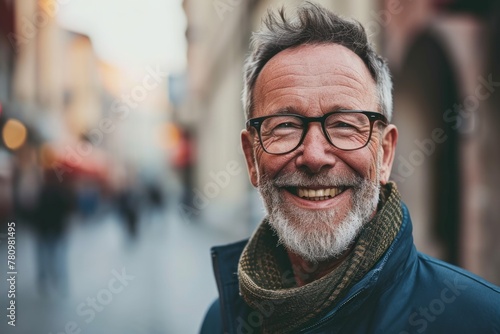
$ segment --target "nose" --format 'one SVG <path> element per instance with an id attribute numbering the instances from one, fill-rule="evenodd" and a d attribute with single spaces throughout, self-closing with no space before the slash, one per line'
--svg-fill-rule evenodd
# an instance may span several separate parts
<path id="1" fill-rule="evenodd" d="M 310 123 L 303 141 L 300 147 L 298 148 L 299 154 L 296 160 L 296 164 L 297 168 L 312 174 L 317 173 L 325 169 L 331 168 L 335 165 L 337 158 L 334 152 L 336 150 L 328 141 L 322 129 L 321 124 L 317 123 Z"/>

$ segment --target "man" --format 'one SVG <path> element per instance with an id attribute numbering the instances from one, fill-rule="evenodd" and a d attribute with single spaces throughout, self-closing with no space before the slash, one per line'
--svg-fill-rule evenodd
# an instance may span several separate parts
<path id="1" fill-rule="evenodd" d="M 309 4 L 298 9 L 298 18 L 290 21 L 282 11 L 267 17 L 264 29 L 253 36 L 253 51 L 246 64 L 243 100 L 248 122 L 241 138 L 251 182 L 261 192 L 268 214 L 249 241 L 213 248 L 212 255 L 220 298 L 211 306 L 201 329 L 203 333 L 500 333 L 500 289 L 465 271 L 419 253 L 415 250 L 411 234 L 412 228 L 408 210 L 401 200 L 395 184 L 389 181 L 398 135 L 396 127 L 390 123 L 392 112 L 392 85 L 387 64 L 374 52 L 361 25 L 341 18 L 319 6 Z"/>

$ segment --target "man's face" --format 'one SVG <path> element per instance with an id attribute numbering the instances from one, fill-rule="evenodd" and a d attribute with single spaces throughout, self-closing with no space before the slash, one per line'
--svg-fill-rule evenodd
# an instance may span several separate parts
<path id="1" fill-rule="evenodd" d="M 375 213 L 381 183 L 387 182 L 392 164 L 397 132 L 392 124 L 382 131 L 375 124 L 371 139 L 366 147 L 353 151 L 342 151 L 330 145 L 324 135 L 320 123 L 311 123 L 303 142 L 296 150 L 284 155 L 272 155 L 265 152 L 261 146 L 255 131 L 242 131 L 242 143 L 252 184 L 259 188 L 268 211 L 270 222 L 285 245 L 291 250 L 309 260 L 322 260 L 337 256 L 353 241 L 362 225 Z M 369 71 L 360 58 L 347 48 L 334 44 L 321 45 L 304 45 L 282 51 L 271 59 L 264 67 L 257 79 L 254 90 L 254 107 L 252 118 L 284 112 L 313 117 L 317 117 L 338 109 L 378 111 L 378 102 L 375 83 Z"/>

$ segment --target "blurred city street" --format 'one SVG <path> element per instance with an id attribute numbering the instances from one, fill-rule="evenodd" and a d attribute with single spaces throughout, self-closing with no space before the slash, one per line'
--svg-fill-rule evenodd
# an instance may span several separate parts
<path id="1" fill-rule="evenodd" d="M 241 148 L 241 132 L 252 112 L 242 105 L 244 59 L 248 54 L 250 37 L 269 8 L 286 7 L 286 12 L 305 2 L 301 0 L 215 1 L 187 0 L 18 0 L 0 0 L 0 334 L 104 334 L 197 333 L 206 310 L 217 295 L 209 247 L 248 238 L 265 212 L 256 190 L 249 184 L 246 161 Z M 402 1 L 396 13 L 390 10 L 401 1 L 316 0 L 320 4 L 340 14 L 360 21 L 390 66 L 394 83 L 394 122 L 400 134 L 391 174 L 412 214 L 414 242 L 418 250 L 462 267 L 500 285 L 500 153 L 500 112 L 500 1 L 449 0 Z M 8 225 L 15 222 L 15 297 L 8 294 Z M 15 299 L 16 327 L 8 326 L 7 307 Z"/>
<path id="2" fill-rule="evenodd" d="M 18 270 L 16 292 L 16 327 L 8 326 L 4 313 L 0 325 L 0 333 L 41 333 L 45 334 L 78 333 L 101 334 L 197 333 L 207 307 L 217 296 L 215 281 L 213 277 L 209 250 L 211 246 L 236 240 L 234 236 L 222 234 L 198 224 L 185 221 L 175 210 L 164 210 L 152 214 L 142 213 L 136 241 L 132 243 L 114 211 L 106 211 L 88 219 L 73 218 L 66 237 L 68 272 L 68 288 L 66 293 L 52 289 L 42 295 L 37 287 L 36 238 L 32 231 L 17 222 L 17 262 Z M 2 239 L 0 258 L 6 259 L 7 243 Z M 6 296 L 7 284 L 4 277 L 0 286 L 0 296 Z M 5 274 L 8 270 L 6 261 L 1 260 L 0 271 Z M 87 302 L 87 298 L 96 298 L 95 310 Z M 0 308 L 5 312 L 7 298 L 2 298 Z M 119 275 L 125 283 L 114 280 Z"/>

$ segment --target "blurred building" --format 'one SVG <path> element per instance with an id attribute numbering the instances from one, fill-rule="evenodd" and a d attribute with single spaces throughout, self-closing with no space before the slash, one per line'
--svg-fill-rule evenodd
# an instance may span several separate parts
<path id="1" fill-rule="evenodd" d="M 0 102 L 2 106 L 0 117 L 0 130 L 5 132 L 8 124 L 19 124 L 10 130 L 10 136 L 14 139 L 23 135 L 22 141 L 12 146 L 4 135 L 1 142 L 0 149 L 5 171 L 3 181 L 7 185 L 2 192 L 7 197 L 4 202 L 9 203 L 19 190 L 18 181 L 25 178 L 25 170 L 36 169 L 42 166 L 53 169 L 61 182 L 74 172 L 75 168 L 57 169 L 60 165 L 54 163 L 66 163 L 70 160 L 82 170 L 91 165 L 94 156 L 88 146 L 84 149 L 80 142 L 97 123 L 102 116 L 102 87 L 98 71 L 98 63 L 91 41 L 87 36 L 65 30 L 57 24 L 56 15 L 61 5 L 60 1 L 40 1 L 36 0 L 18 1 L 1 0 L 2 32 L 0 39 Z M 35 194 L 42 181 L 42 178 L 30 180 L 30 186 Z"/>
<path id="2" fill-rule="evenodd" d="M 497 117 L 499 76 L 496 71 L 498 59 L 494 57 L 494 51 L 497 47 L 499 7 L 492 1 L 479 2 L 464 0 L 447 1 L 429 0 L 417 2 L 405 1 L 391 13 L 391 1 L 384 1 L 385 18 L 384 52 L 388 58 L 393 71 L 395 84 L 395 121 L 400 131 L 400 139 L 392 176 L 398 183 L 403 196 L 410 207 L 415 224 L 415 240 L 420 249 L 433 255 L 464 267 L 498 284 L 500 280 L 500 248 L 495 238 L 500 232 L 500 213 L 498 209 L 499 169 L 498 149 L 490 143 L 498 141 L 497 137 L 499 122 Z"/>
<path id="3" fill-rule="evenodd" d="M 15 54 L 10 46 L 7 34 L 14 30 L 14 10 L 12 2 L 0 1 L 0 127 L 4 122 L 3 116 L 6 103 L 10 100 L 12 95 L 11 84 L 13 73 L 13 69 L 15 58 Z M 12 174 L 11 161 L 7 152 L 0 149 L 0 219 L 9 215 L 12 205 L 11 193 L 12 183 Z"/>
<path id="4" fill-rule="evenodd" d="M 225 4 L 224 10 L 218 11 L 214 8 L 215 2 L 207 1 L 185 0 L 183 4 L 187 15 L 188 25 L 186 33 L 188 42 L 188 103 L 183 107 L 185 111 L 179 114 L 181 122 L 188 123 L 195 129 L 198 156 L 195 174 L 197 195 L 193 200 L 195 214 L 202 214 L 205 220 L 221 228 L 246 232 L 247 218 L 245 214 L 247 187 L 244 161 L 239 148 L 239 130 L 244 122 L 240 100 L 242 67 L 250 25 L 248 12 L 254 8 L 253 1 L 242 1 L 238 6 Z M 217 185 L 211 175 L 226 171 L 228 165 L 232 162 L 236 164 L 237 175 L 231 175 L 231 180 Z"/>
<path id="5" fill-rule="evenodd" d="M 13 31 L 14 27 L 14 8 L 12 2 L 0 1 L 0 101 L 5 101 L 10 98 L 11 93 L 10 86 L 12 75 L 12 70 L 14 62 L 14 53 L 9 43 L 7 36 L 9 32 Z"/>
<path id="6" fill-rule="evenodd" d="M 17 117 L 32 126 L 46 140 L 54 140 L 69 136 L 77 137 L 87 131 L 101 115 L 101 88 L 96 59 L 90 39 L 84 35 L 67 31 L 60 27 L 56 21 L 56 15 L 60 5 L 58 1 L 39 1 L 35 0 L 19 1 L 1 0 L 2 6 L 7 6 L 10 10 L 1 14 L 11 13 L 12 27 L 5 30 L 2 37 L 7 48 L 9 56 L 1 57 L 2 61 L 11 61 L 2 74 L 10 74 L 6 80 L 7 86 L 12 88 L 9 94 L 3 94 L 3 100 L 7 116 Z"/>

